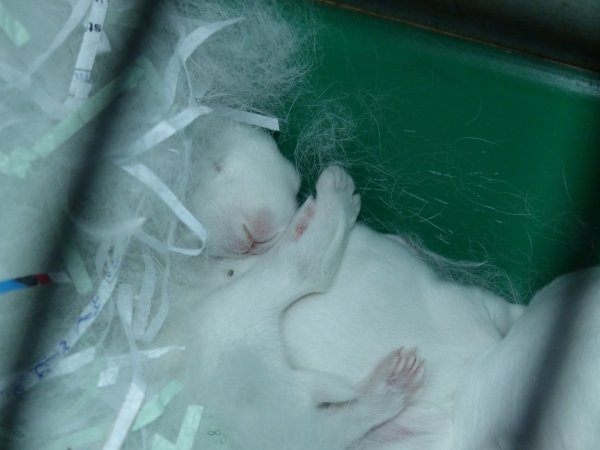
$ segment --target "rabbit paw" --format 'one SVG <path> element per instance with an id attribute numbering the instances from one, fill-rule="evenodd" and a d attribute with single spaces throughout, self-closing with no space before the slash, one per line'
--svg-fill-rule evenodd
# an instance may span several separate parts
<path id="1" fill-rule="evenodd" d="M 361 207 L 360 195 L 355 192 L 355 185 L 351 177 L 340 167 L 335 165 L 331 165 L 322 172 L 317 182 L 316 188 L 317 192 L 317 204 L 324 203 L 331 207 L 335 205 L 342 208 L 349 221 L 353 224 L 356 220 Z"/>

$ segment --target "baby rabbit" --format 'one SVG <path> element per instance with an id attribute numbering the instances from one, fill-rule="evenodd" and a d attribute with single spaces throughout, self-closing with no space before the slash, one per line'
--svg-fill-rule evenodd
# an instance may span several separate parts
<path id="1" fill-rule="evenodd" d="M 296 302 L 289 300 L 280 310 L 283 314 L 283 346 L 278 338 L 273 344 L 297 372 L 315 372 L 338 375 L 337 381 L 328 384 L 330 401 L 322 397 L 316 400 L 328 403 L 356 402 L 362 384 L 378 365 L 401 346 L 417 348 L 420 356 L 427 361 L 427 376 L 418 396 L 411 397 L 398 417 L 372 428 L 360 445 L 400 449 L 442 449 L 451 447 L 453 399 L 456 387 L 475 359 L 502 339 L 524 308 L 519 305 L 512 305 L 490 292 L 474 286 L 464 286 L 441 279 L 403 239 L 384 235 L 358 224 L 349 233 L 347 246 L 337 272 L 331 272 L 332 284 L 318 295 L 309 295 Z M 202 295 L 236 283 L 249 273 L 258 278 L 263 262 L 276 247 L 294 213 L 298 178 L 290 163 L 280 155 L 274 142 L 260 131 L 241 125 L 225 124 L 223 131 L 211 127 L 204 142 L 209 143 L 198 189 L 193 193 L 195 212 L 212 236 L 207 259 L 198 281 Z M 262 291 L 270 291 L 280 277 L 279 270 L 273 270 L 265 280 Z M 211 180 L 219 184 L 218 177 L 223 177 L 223 188 L 213 189 Z M 316 223 L 339 219 L 328 213 Z M 321 239 L 324 250 L 330 238 Z M 319 233 L 320 224 L 312 230 Z M 285 266 L 282 261 L 271 264 Z M 275 336 L 271 329 L 267 335 Z"/>
<path id="2" fill-rule="evenodd" d="M 206 135 L 198 195 L 194 197 L 195 211 L 207 225 L 210 236 L 206 260 L 202 261 L 194 289 L 178 301 L 179 308 L 165 334 L 179 334 L 188 348 L 188 358 L 193 361 L 189 379 L 190 391 L 215 414 L 235 448 L 324 450 L 358 448 L 372 430 L 401 414 L 421 386 L 424 371 L 423 362 L 414 351 L 395 348 L 376 362 L 366 376 L 356 384 L 350 384 L 341 376 L 310 370 L 297 370 L 289 364 L 281 333 L 282 316 L 289 305 L 308 295 L 326 290 L 331 283 L 344 253 L 349 233 L 361 205 L 350 176 L 334 165 L 324 171 L 318 181 L 316 201 L 312 197 L 297 211 L 295 196 L 299 185 L 297 174 L 280 154 L 272 139 L 265 132 L 230 122 L 224 133 L 213 127 Z M 240 201 L 231 185 L 244 186 L 255 195 Z M 257 168 L 280 167 L 282 176 L 269 172 L 251 171 L 258 161 Z M 264 192 L 262 198 L 258 192 L 276 187 L 279 193 Z M 219 228 L 216 217 L 226 221 Z"/>
<path id="3" fill-rule="evenodd" d="M 210 235 L 207 245 L 207 254 L 212 257 L 236 259 L 263 253 L 275 244 L 294 216 L 298 208 L 296 198 L 300 185 L 300 179 L 294 167 L 279 151 L 272 137 L 267 133 L 252 127 L 221 119 L 206 119 L 197 127 L 195 141 L 198 148 L 194 169 L 197 174 L 195 185 L 189 200 L 190 208 L 203 222 Z"/>
<path id="4" fill-rule="evenodd" d="M 591 450 L 599 448 L 600 439 L 600 266 L 560 277 L 536 294 L 528 308 L 503 340 L 484 354 L 471 367 L 457 394 L 455 418 L 455 440 L 452 448 L 456 450 L 497 450 L 525 448 L 529 450 Z M 573 295 L 583 295 L 575 322 L 575 328 L 569 339 L 568 353 L 552 355 L 563 360 L 556 383 L 549 392 L 542 393 L 550 397 L 541 410 L 539 428 L 534 439 L 523 442 L 520 434 L 531 425 L 523 421 L 530 393 L 544 383 L 545 379 L 539 379 L 539 366 L 552 339 L 553 327 L 565 307 L 571 307 Z"/>

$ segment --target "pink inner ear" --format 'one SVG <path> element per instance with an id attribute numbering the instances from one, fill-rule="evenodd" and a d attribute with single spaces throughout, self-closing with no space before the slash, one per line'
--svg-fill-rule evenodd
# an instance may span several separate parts
<path id="1" fill-rule="evenodd" d="M 308 227 L 310 223 L 315 211 L 314 202 L 312 203 L 307 203 L 304 207 L 303 213 L 295 227 L 295 236 L 298 240 L 300 238 Z"/>

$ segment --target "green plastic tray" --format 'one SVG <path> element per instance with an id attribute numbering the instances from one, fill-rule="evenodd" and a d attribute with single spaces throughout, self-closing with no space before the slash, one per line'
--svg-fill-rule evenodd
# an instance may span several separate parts
<path id="1" fill-rule="evenodd" d="M 320 63 L 311 73 L 314 92 L 296 100 L 290 110 L 289 127 L 296 130 L 328 110 L 332 128 L 343 129 L 347 120 L 354 121 L 354 136 L 343 143 L 364 201 L 362 219 L 381 230 L 418 235 L 429 249 L 451 258 L 489 262 L 508 273 L 526 300 L 530 293 L 572 265 L 574 242 L 583 235 L 590 245 L 597 245 L 599 236 L 585 225 L 584 207 L 595 195 L 600 135 L 600 78 L 597 74 L 392 21 L 387 21 L 325 6 L 317 6 L 318 28 L 315 49 Z M 331 106 L 322 110 L 313 106 L 327 99 Z"/>

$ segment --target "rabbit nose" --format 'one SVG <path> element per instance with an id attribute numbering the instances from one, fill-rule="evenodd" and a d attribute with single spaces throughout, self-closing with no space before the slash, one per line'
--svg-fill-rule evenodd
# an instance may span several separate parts
<path id="1" fill-rule="evenodd" d="M 267 211 L 259 211 L 246 220 L 243 225 L 244 232 L 248 240 L 258 244 L 263 243 L 269 240 L 274 236 L 275 232 L 273 221 L 273 215 Z"/>

